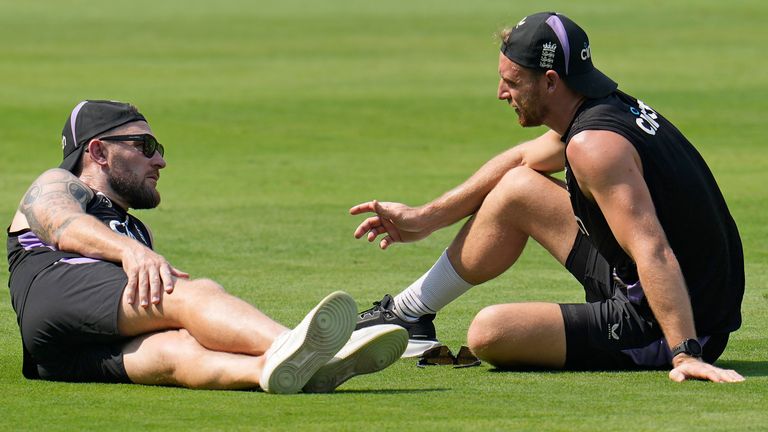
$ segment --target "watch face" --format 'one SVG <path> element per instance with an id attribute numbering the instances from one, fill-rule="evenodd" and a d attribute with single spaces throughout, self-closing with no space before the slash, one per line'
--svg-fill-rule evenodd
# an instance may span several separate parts
<path id="1" fill-rule="evenodd" d="M 701 357 L 702 352 L 702 348 L 699 342 L 695 339 L 689 339 L 685 342 L 686 346 L 685 352 L 693 356 L 697 357 Z"/>

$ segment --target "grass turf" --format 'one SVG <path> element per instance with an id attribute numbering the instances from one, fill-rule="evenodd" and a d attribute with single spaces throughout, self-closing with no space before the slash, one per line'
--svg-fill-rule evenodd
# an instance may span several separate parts
<path id="1" fill-rule="evenodd" d="M 36 175 L 60 161 L 58 134 L 68 111 L 82 98 L 109 98 L 136 102 L 166 147 L 169 165 L 159 185 L 165 201 L 157 211 L 136 213 L 153 228 L 159 252 L 196 277 L 211 277 L 282 322 L 293 326 L 324 293 L 341 288 L 353 294 L 362 309 L 386 292 L 396 293 L 430 266 L 458 228 L 448 228 L 419 243 L 382 251 L 351 238 L 358 219 L 345 214 L 349 206 L 373 198 L 421 204 L 462 181 L 493 154 L 542 131 L 520 129 L 511 110 L 495 100 L 497 45 L 491 34 L 529 13 L 550 9 L 565 12 L 589 31 L 595 63 L 625 89 L 667 116 L 694 142 L 711 165 L 740 228 L 745 246 L 747 281 L 743 324 L 720 361 L 748 377 L 742 385 L 672 384 L 663 372 L 617 373 L 499 372 L 485 366 L 461 370 L 414 367 L 414 361 L 402 360 L 385 372 L 352 380 L 333 395 L 271 396 L 256 392 L 211 392 L 141 386 L 28 382 L 20 376 L 20 341 L 7 289 L 0 292 L 0 429 L 208 429 L 357 430 L 369 427 L 396 430 L 614 430 L 627 427 L 636 430 L 744 430 L 764 428 L 768 369 L 766 331 L 768 304 L 766 153 L 758 138 L 766 112 L 768 80 L 761 42 L 768 40 L 762 19 L 768 9 L 761 1 L 601 2 L 418 1 L 195 1 L 110 3 L 87 0 L 20 2 L 0 1 L 0 150 L 0 214 L 9 221 L 19 199 Z M 470 318 L 485 305 L 510 301 L 580 301 L 579 286 L 533 243 L 516 268 L 449 305 L 437 319 L 439 335 L 454 349 L 463 343 Z M 6 286 L 8 274 L 3 267 L 0 280 Z"/>

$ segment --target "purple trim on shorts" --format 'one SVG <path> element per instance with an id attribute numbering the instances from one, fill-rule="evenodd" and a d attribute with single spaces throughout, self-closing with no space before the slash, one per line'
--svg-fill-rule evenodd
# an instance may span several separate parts
<path id="1" fill-rule="evenodd" d="M 627 289 L 627 297 L 630 302 L 636 305 L 640 305 L 645 295 L 641 284 L 639 281 L 631 285 L 627 286 L 626 291 Z"/>
<path id="2" fill-rule="evenodd" d="M 73 143 L 76 149 L 78 147 L 76 131 L 76 121 L 78 114 L 80 110 L 88 101 L 82 101 L 74 108 L 70 116 L 70 123 L 71 127 L 72 137 L 75 142 Z"/>
<path id="3" fill-rule="evenodd" d="M 56 262 L 58 263 L 73 264 L 75 265 L 78 264 L 84 264 L 91 263 L 100 262 L 100 260 L 84 257 L 78 257 L 76 258 L 63 258 Z"/>
<path id="4" fill-rule="evenodd" d="M 569 40 L 566 31 L 560 18 L 556 15 L 552 15 L 551 17 L 546 20 L 546 22 L 552 29 L 555 33 L 559 40 L 563 48 L 564 55 L 565 59 L 565 72 L 567 76 L 569 69 L 570 49 Z"/>
<path id="5" fill-rule="evenodd" d="M 39 247 L 46 247 L 52 250 L 58 250 L 52 246 L 45 243 L 37 237 L 34 233 L 30 231 L 25 233 L 18 236 L 17 239 L 20 245 L 27 251 Z"/>
<path id="6" fill-rule="evenodd" d="M 631 349 L 621 350 L 621 352 L 630 357 L 636 365 L 650 367 L 658 367 L 672 364 L 672 359 L 671 350 L 667 345 L 665 339 L 661 338 L 644 347 Z M 707 336 L 702 336 L 697 339 L 703 347 L 711 337 Z"/>

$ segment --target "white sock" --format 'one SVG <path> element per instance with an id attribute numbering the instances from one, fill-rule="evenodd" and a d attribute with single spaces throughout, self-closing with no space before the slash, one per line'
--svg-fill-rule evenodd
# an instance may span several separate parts
<path id="1" fill-rule="evenodd" d="M 456 272 L 448 258 L 446 250 L 432 267 L 421 277 L 394 298 L 394 311 L 402 320 L 413 321 L 424 315 L 435 313 L 467 291 L 473 286 L 462 279 Z"/>

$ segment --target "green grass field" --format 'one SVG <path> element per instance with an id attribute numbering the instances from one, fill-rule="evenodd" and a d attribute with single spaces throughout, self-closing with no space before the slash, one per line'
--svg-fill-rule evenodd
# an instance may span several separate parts
<path id="1" fill-rule="evenodd" d="M 9 222 L 24 191 L 39 173 L 60 163 L 60 129 L 70 109 L 84 97 L 128 100 L 139 106 L 166 147 L 168 164 L 159 186 L 164 200 L 156 211 L 136 213 L 154 229 L 158 251 L 195 277 L 209 277 L 291 327 L 326 293 L 340 288 L 354 295 L 361 310 L 387 292 L 395 294 L 431 265 L 459 227 L 450 227 L 417 244 L 399 245 L 384 252 L 351 236 L 360 218 L 347 215 L 349 206 L 374 198 L 421 204 L 461 182 L 491 156 L 542 131 L 521 129 L 512 110 L 495 100 L 498 49 L 493 33 L 529 13 L 545 10 L 563 11 L 589 31 L 595 63 L 629 92 L 667 116 L 696 144 L 714 171 L 739 226 L 745 247 L 747 280 L 742 329 L 734 335 L 719 364 L 739 370 L 748 380 L 738 385 L 669 382 L 664 372 L 616 373 L 499 372 L 487 367 L 416 369 L 414 360 L 402 360 L 382 373 L 353 379 L 331 395 L 272 396 L 257 392 L 196 391 L 128 385 L 70 384 L 26 381 L 20 374 L 20 340 L 7 289 L 0 289 L 0 430 L 192 430 L 383 430 L 387 431 L 538 430 L 768 430 L 768 189 L 768 155 L 762 142 L 768 98 L 766 3 L 762 1 L 532 1 L 390 0 L 385 2 L 288 0 L 150 1 L 117 2 L 0 0 L 0 215 Z M 539 247 L 532 244 L 516 268 L 449 305 L 437 318 L 438 336 L 455 350 L 463 343 L 471 317 L 485 305 L 513 301 L 582 301 L 579 285 Z M 7 286 L 7 267 L 2 266 L 0 285 Z"/>

